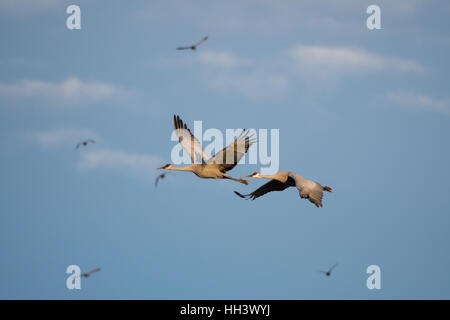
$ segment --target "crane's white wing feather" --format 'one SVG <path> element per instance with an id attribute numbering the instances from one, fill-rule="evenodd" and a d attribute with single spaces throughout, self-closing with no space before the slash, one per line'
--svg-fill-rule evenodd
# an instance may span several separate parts
<path id="1" fill-rule="evenodd" d="M 238 163 L 248 150 L 251 145 L 257 140 L 252 138 L 254 136 L 248 136 L 249 131 L 243 130 L 239 136 L 230 144 L 225 148 L 220 151 L 206 163 L 214 163 L 222 165 L 225 171 L 227 171 L 231 169 Z"/>
<path id="2" fill-rule="evenodd" d="M 174 115 L 174 123 L 175 131 L 178 137 L 180 145 L 187 151 L 190 156 L 192 163 L 200 164 L 209 161 L 210 157 L 202 148 L 200 143 L 191 132 L 183 122 L 179 116 Z"/>

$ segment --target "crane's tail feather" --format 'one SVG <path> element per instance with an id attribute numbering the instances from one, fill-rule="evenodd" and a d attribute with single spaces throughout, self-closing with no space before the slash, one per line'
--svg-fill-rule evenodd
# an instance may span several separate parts
<path id="1" fill-rule="evenodd" d="M 328 187 L 329 186 L 324 186 L 323 189 L 323 191 L 332 192 L 332 188 Z"/>

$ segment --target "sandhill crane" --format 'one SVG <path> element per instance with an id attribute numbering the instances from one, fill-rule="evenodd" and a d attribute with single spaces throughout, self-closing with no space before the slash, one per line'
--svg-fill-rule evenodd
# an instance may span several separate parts
<path id="1" fill-rule="evenodd" d="M 85 146 L 83 147 L 87 146 L 88 143 L 95 143 L 95 140 L 91 139 L 89 139 L 84 141 L 83 141 L 77 144 L 75 149 L 77 149 L 81 146 Z"/>
<path id="2" fill-rule="evenodd" d="M 248 185 L 248 181 L 244 179 L 235 179 L 226 174 L 227 171 L 233 169 L 255 141 L 252 136 L 248 136 L 249 132 L 244 129 L 238 137 L 228 146 L 211 157 L 203 150 L 199 142 L 183 122 L 179 116 L 174 115 L 174 123 L 175 131 L 183 148 L 189 153 L 192 164 L 182 167 L 177 167 L 171 164 L 168 164 L 158 169 L 182 171 L 187 171 L 192 172 L 201 178 L 220 179 L 228 179 Z"/>
<path id="3" fill-rule="evenodd" d="M 322 187 L 319 183 L 304 178 L 297 174 L 287 171 L 281 171 L 273 175 L 262 175 L 256 172 L 246 177 L 271 179 L 271 181 L 265 184 L 256 190 L 249 194 L 243 195 L 236 191 L 234 192 L 242 198 L 251 199 L 253 200 L 271 191 L 282 191 L 289 187 L 296 187 L 299 191 L 300 197 L 308 199 L 318 207 L 322 207 L 322 203 L 323 191 L 332 192 L 331 188 L 327 186 Z"/>
<path id="4" fill-rule="evenodd" d="M 208 36 L 205 36 L 204 38 L 195 44 L 191 46 L 182 47 L 178 47 L 175 49 L 179 50 L 183 50 L 190 49 L 195 51 L 199 45 L 206 41 L 208 38 Z"/>
<path id="5" fill-rule="evenodd" d="M 331 275 L 331 271 L 339 264 L 337 263 L 335 264 L 327 271 L 323 271 L 319 270 L 319 272 L 325 274 L 326 276 L 330 276 Z"/>

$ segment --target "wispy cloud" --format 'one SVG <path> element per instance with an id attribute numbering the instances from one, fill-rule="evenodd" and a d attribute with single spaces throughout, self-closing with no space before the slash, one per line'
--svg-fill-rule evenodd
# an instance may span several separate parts
<path id="1" fill-rule="evenodd" d="M 404 107 L 408 108 L 417 109 L 435 112 L 450 115 L 450 99 L 442 100 L 438 100 L 422 94 L 413 92 L 390 92 L 386 94 L 386 98 L 390 101 L 399 104 Z"/>
<path id="2" fill-rule="evenodd" d="M 124 97 L 130 95 L 130 91 L 120 86 L 104 82 L 85 82 L 75 77 L 71 77 L 61 82 L 50 82 L 38 80 L 23 80 L 12 84 L 0 83 L 0 96 L 15 100 L 32 99 L 38 99 L 42 100 L 50 105 L 63 107 L 72 106 L 80 106 L 85 103 Z"/>
<path id="3" fill-rule="evenodd" d="M 125 172 L 134 176 L 148 178 L 153 178 L 156 173 L 156 168 L 161 165 L 161 159 L 157 156 L 146 154 L 127 153 L 123 151 L 107 149 L 95 149 L 90 150 L 86 150 L 82 153 L 81 158 L 78 164 L 79 169 L 83 171 L 95 169 L 110 169 Z"/>
<path id="4" fill-rule="evenodd" d="M 350 75 L 357 75 L 369 72 L 380 71 L 393 71 L 419 73 L 424 71 L 425 67 L 413 60 L 407 59 L 388 57 L 371 53 L 356 47 L 336 47 L 308 45 L 297 45 L 288 50 L 288 54 L 292 59 L 296 67 L 298 72 L 319 77 L 328 77 Z"/>
<path id="5" fill-rule="evenodd" d="M 423 73 L 427 69 L 415 60 L 383 56 L 355 47 L 338 47 L 303 45 L 298 44 L 269 58 L 258 58 L 248 59 L 229 52 L 206 53 L 198 60 L 204 67 L 206 82 L 210 87 L 227 92 L 236 92 L 251 98 L 259 98 L 276 97 L 285 93 L 298 78 L 321 80 L 330 80 L 346 76 L 362 76 L 379 72 L 416 73 Z M 220 72 L 210 69 L 211 65 L 223 67 Z M 289 60 L 283 52 L 288 54 Z"/>
<path id="6" fill-rule="evenodd" d="M 203 65 L 205 77 L 208 86 L 212 88 L 229 94 L 235 92 L 253 99 L 281 96 L 288 88 L 289 84 L 289 78 L 281 72 L 274 70 L 264 59 L 249 59 L 230 52 L 218 51 L 208 51 L 201 54 L 198 62 Z"/>
<path id="7" fill-rule="evenodd" d="M 239 55 L 231 51 L 204 51 L 186 57 L 168 58 L 162 58 L 158 64 L 152 63 L 151 67 L 181 67 L 194 68 L 206 85 L 213 89 L 229 94 L 236 93 L 252 99 L 279 97 L 290 90 L 295 82 L 299 81 L 306 85 L 317 81 L 321 83 L 338 83 L 334 80 L 349 76 L 360 77 L 376 74 L 421 74 L 427 71 L 426 67 L 412 59 L 387 56 L 371 52 L 355 46 L 327 46 L 298 44 L 274 53 L 269 57 L 254 56 L 250 58 Z"/>
<path id="8" fill-rule="evenodd" d="M 152 68 L 178 68 L 182 67 L 189 68 L 194 68 L 206 86 L 214 90 L 228 94 L 236 93 L 252 99 L 276 97 L 282 95 L 289 88 L 289 78 L 286 73 L 286 69 L 281 70 L 274 67 L 276 65 L 281 65 L 276 61 L 266 61 L 265 59 L 251 58 L 244 57 L 230 51 L 222 51 L 218 50 L 214 51 L 205 50 L 202 52 L 197 52 L 195 56 L 190 55 L 174 58 L 170 58 L 164 57 L 150 61 L 146 65 Z M 282 58 L 277 55 L 276 59 Z"/>
<path id="9" fill-rule="evenodd" d="M 74 149 L 78 143 L 86 139 L 94 139 L 97 143 L 73 152 L 79 157 L 78 159 L 77 166 L 80 171 L 86 171 L 100 169 L 107 169 L 128 174 L 135 177 L 142 177 L 148 179 L 154 178 L 156 174 L 156 168 L 161 165 L 162 159 L 156 155 L 148 154 L 131 153 L 125 151 L 101 147 L 102 139 L 95 133 L 91 130 L 86 128 L 63 128 L 65 129 L 44 130 L 24 133 L 24 138 L 42 148 L 46 149 L 51 148 Z"/>
<path id="10" fill-rule="evenodd" d="M 30 132 L 25 134 L 25 138 L 37 144 L 38 146 L 46 148 L 53 147 L 67 147 L 74 148 L 76 144 L 85 139 L 94 139 L 97 141 L 99 140 L 98 136 L 90 130 L 85 128 L 66 128 L 64 129 L 58 129 L 54 130 L 42 131 Z"/>

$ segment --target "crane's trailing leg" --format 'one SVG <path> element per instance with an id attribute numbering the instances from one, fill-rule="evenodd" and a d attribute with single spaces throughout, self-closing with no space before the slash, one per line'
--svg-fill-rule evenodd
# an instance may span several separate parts
<path id="1" fill-rule="evenodd" d="M 246 185 L 248 185 L 248 181 L 244 179 L 236 179 L 231 177 L 227 175 L 223 175 L 224 180 L 225 179 L 228 179 L 238 182 L 242 183 Z"/>

